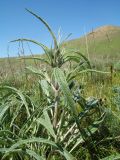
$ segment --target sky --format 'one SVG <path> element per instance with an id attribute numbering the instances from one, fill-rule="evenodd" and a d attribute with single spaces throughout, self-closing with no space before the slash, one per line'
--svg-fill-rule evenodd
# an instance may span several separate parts
<path id="1" fill-rule="evenodd" d="M 21 50 L 19 48 L 19 43 L 10 43 L 10 41 L 20 38 L 27 38 L 36 40 L 50 47 L 53 43 L 50 35 L 48 31 L 42 23 L 25 10 L 26 7 L 31 10 L 35 13 L 42 17 L 51 27 L 57 36 L 59 30 L 61 31 L 61 35 L 63 40 L 68 34 L 72 33 L 70 39 L 74 39 L 79 37 L 90 31 L 95 28 L 105 25 L 113 25 L 120 26 L 120 0 L 0 0 L 0 57 L 7 57 L 8 53 L 11 57 L 14 56 L 18 56 L 18 53 L 21 54 Z M 40 54 L 43 52 L 40 47 L 37 46 L 30 43 L 24 43 L 25 55 L 30 54 L 30 49 L 33 54 Z"/>

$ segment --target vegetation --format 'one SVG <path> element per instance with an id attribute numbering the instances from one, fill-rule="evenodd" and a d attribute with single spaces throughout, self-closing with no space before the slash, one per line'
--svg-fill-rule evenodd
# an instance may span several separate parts
<path id="1" fill-rule="evenodd" d="M 44 24 L 52 36 L 54 43 L 54 48 L 49 48 L 41 43 L 34 40 L 23 38 L 25 39 L 18 39 L 11 42 L 18 42 L 22 43 L 27 41 L 35 44 L 41 47 L 44 51 L 45 55 L 37 57 L 22 57 L 24 66 L 26 70 L 23 75 L 19 75 L 17 79 L 11 64 L 11 60 L 8 59 L 12 77 L 9 76 L 9 80 L 4 78 L 1 80 L 0 91 L 0 159 L 11 160 L 58 160 L 66 159 L 69 160 L 100 160 L 98 159 L 107 160 L 120 159 L 120 127 L 119 129 L 120 119 L 119 115 L 120 111 L 120 102 L 119 73 L 116 73 L 115 78 L 113 68 L 108 72 L 101 71 L 93 69 L 90 60 L 78 50 L 64 49 L 65 42 L 59 43 L 49 25 L 40 17 L 31 11 L 26 10 Z M 36 63 L 31 66 L 26 65 L 28 60 Z M 109 80 L 106 84 L 107 77 Z M 4 77 L 3 72 L 1 77 Z M 41 68 L 38 64 L 43 66 Z M 105 94 L 108 97 L 104 97 Z"/>
<path id="2" fill-rule="evenodd" d="M 69 48 L 75 48 L 79 50 L 84 53 L 86 53 L 86 55 L 90 57 L 91 61 L 96 65 L 100 64 L 100 65 L 104 64 L 104 66 L 109 66 L 107 65 L 116 63 L 119 58 L 119 54 L 120 46 L 119 44 L 120 40 L 120 27 L 113 26 L 109 26 L 109 25 L 107 26 L 103 26 L 95 30 L 94 30 L 88 34 L 80 38 L 76 39 L 74 39 L 65 43 L 65 46 Z"/>

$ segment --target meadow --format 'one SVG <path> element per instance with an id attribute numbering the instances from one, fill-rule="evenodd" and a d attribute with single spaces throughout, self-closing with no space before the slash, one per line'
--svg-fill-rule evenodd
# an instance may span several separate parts
<path id="1" fill-rule="evenodd" d="M 107 26 L 94 31 L 79 39 L 68 41 L 59 42 L 49 25 L 40 17 L 28 9 L 27 11 L 39 21 L 43 23 L 50 33 L 53 39 L 54 47 L 50 48 L 37 41 L 28 39 L 20 39 L 14 40 L 10 43 L 21 43 L 30 42 L 42 47 L 44 54 L 42 55 L 35 55 L 31 54 L 30 56 L 18 55 L 18 57 L 12 58 L 11 57 L 0 59 L 0 160 L 7 160 L 65 160 L 120 160 L 120 77 L 120 66 L 119 43 L 120 27 L 115 27 Z"/>

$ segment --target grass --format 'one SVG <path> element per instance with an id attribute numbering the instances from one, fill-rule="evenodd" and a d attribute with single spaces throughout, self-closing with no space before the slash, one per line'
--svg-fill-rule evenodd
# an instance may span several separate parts
<path id="1" fill-rule="evenodd" d="M 120 43 L 120 27 L 116 28 L 117 27 L 113 27 L 113 31 L 109 30 L 109 26 L 107 30 L 104 30 L 104 26 L 102 30 L 102 28 L 95 32 L 94 31 L 90 34 L 86 35 L 88 43 L 88 49 L 91 61 L 92 61 L 96 64 L 100 62 L 101 63 L 107 64 L 110 63 L 117 63 L 115 62 L 119 59 Z M 77 49 L 79 50 L 87 56 L 86 45 L 86 40 L 85 36 L 80 38 L 66 42 L 65 47 Z M 96 63 L 94 62 L 97 61 Z"/>
<path id="2" fill-rule="evenodd" d="M 69 50 L 62 47 L 66 44 L 58 43 L 57 39 L 49 25 L 40 17 L 31 11 L 26 10 L 36 18 L 43 23 L 50 33 L 54 41 L 54 48 L 49 48 L 40 43 L 33 40 L 23 39 L 16 40 L 13 42 L 21 42 L 28 41 L 36 44 L 43 48 L 45 55 L 42 57 L 38 57 L 37 60 L 33 57 L 24 57 L 18 64 L 18 59 L 15 58 L 2 60 L 6 63 L 6 71 L 1 64 L 2 71 L 0 89 L 0 159 L 21 160 L 35 159 L 40 160 L 60 160 L 64 159 L 71 160 L 97 160 L 119 159 L 120 157 L 120 134 L 119 124 L 120 126 L 119 108 L 120 104 L 119 100 L 120 96 L 119 88 L 120 84 L 120 73 L 115 73 L 113 68 L 109 68 L 106 73 L 106 63 L 103 64 L 104 71 L 99 71 L 95 69 L 99 66 L 93 68 L 88 58 L 83 54 L 77 50 L 72 50 L 70 53 L 70 47 Z M 100 43 L 99 43 L 100 47 L 105 47 Z M 34 60 L 36 60 L 37 66 L 36 64 Z M 70 45 L 73 43 L 69 42 Z"/>

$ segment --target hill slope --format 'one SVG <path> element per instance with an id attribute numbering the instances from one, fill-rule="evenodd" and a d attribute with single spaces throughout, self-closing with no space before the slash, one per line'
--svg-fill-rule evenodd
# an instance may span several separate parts
<path id="1" fill-rule="evenodd" d="M 120 60 L 120 27 L 107 25 L 108 26 L 103 26 L 98 28 L 87 34 L 87 35 L 80 38 L 71 40 L 65 43 L 65 47 L 69 48 L 73 48 L 78 49 L 83 53 L 84 53 L 88 56 L 89 56 L 91 60 L 98 61 L 98 60 L 105 61 L 109 61 L 113 62 L 118 60 L 118 57 Z"/>

